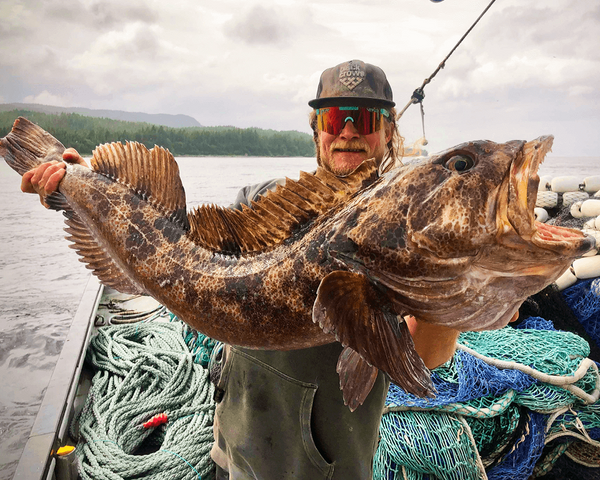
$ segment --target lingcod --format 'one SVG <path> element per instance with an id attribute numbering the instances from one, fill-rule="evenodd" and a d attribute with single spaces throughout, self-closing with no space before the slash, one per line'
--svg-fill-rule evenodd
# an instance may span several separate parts
<path id="1" fill-rule="evenodd" d="M 505 326 L 524 300 L 558 278 L 573 260 L 594 247 L 594 239 L 578 231 L 535 222 L 533 213 L 539 180 L 537 170 L 554 141 L 551 135 L 529 141 L 470 141 L 439 153 L 418 164 L 400 166 L 378 176 L 376 162 L 368 160 L 346 177 L 337 177 L 321 168 L 284 183 L 241 211 L 206 205 L 188 212 L 176 161 L 169 151 L 157 146 L 149 150 L 137 142 L 103 144 L 94 150 L 90 169 L 70 163 L 56 193 L 47 196 L 46 203 L 66 216 L 68 238 L 83 261 L 103 283 L 123 292 L 149 295 L 161 302 L 182 320 L 212 338 L 234 345 L 260 349 L 290 350 L 338 342 L 345 346 L 337 365 L 345 400 L 351 409 L 357 408 L 367 395 L 379 369 L 405 390 L 423 396 L 434 394 L 429 372 L 416 352 L 403 318 L 410 314 L 422 321 L 463 330 L 493 329 Z M 56 138 L 24 118 L 18 118 L 9 134 L 0 141 L 0 155 L 21 175 L 44 162 L 61 159 L 65 148 Z"/>

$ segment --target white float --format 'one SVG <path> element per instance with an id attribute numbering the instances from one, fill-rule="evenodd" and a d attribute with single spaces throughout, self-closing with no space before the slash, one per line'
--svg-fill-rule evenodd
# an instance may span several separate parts
<path id="1" fill-rule="evenodd" d="M 563 290 L 575 284 L 578 279 L 574 272 L 572 267 L 569 267 L 555 282 L 559 290 Z"/>
<path id="2" fill-rule="evenodd" d="M 581 213 L 583 217 L 598 217 L 600 214 L 600 199 L 588 199 L 583 202 L 580 209 Z"/>
<path id="3" fill-rule="evenodd" d="M 545 208 L 553 208 L 557 206 L 558 202 L 558 194 L 554 192 L 550 191 L 538 190 L 536 202 L 536 207 Z"/>
<path id="4" fill-rule="evenodd" d="M 538 185 L 538 190 L 546 191 L 550 191 L 551 189 L 551 182 L 553 177 L 550 175 L 545 175 L 540 178 L 539 187 Z"/>
<path id="5" fill-rule="evenodd" d="M 570 213 L 572 217 L 577 218 L 583 218 L 584 216 L 581 211 L 581 207 L 583 203 L 582 201 L 578 201 L 574 203 L 573 203 L 570 208 Z"/>
<path id="6" fill-rule="evenodd" d="M 548 220 L 549 216 L 548 212 L 543 208 L 537 207 L 534 210 L 534 216 L 535 220 L 544 223 Z"/>
<path id="7" fill-rule="evenodd" d="M 558 193 L 562 193 L 569 192 L 578 191 L 580 186 L 580 181 L 577 177 L 573 176 L 562 176 L 553 178 L 551 182 L 551 190 Z"/>
<path id="8" fill-rule="evenodd" d="M 600 175 L 598 175 L 594 176 L 586 177 L 583 181 L 584 191 L 591 193 L 599 192 L 600 190 Z"/>
<path id="9" fill-rule="evenodd" d="M 575 260 L 572 265 L 572 268 L 575 274 L 578 279 L 585 279 L 594 278 L 600 276 L 600 255 L 594 255 L 596 256 L 582 258 Z"/>

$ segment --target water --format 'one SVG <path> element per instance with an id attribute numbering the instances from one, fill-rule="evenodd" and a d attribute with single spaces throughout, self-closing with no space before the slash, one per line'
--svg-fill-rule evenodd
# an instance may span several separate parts
<path id="1" fill-rule="evenodd" d="M 20 177 L 4 163 L 0 162 L 0 302 L 0 376 L 2 383 L 0 390 L 0 480 L 11 479 L 32 426 L 44 393 L 86 284 L 89 274 L 65 241 L 61 214 L 41 208 L 36 196 L 20 194 Z M 288 176 L 295 179 L 300 170 L 313 171 L 316 162 L 310 158 L 204 157 L 178 158 L 182 179 L 187 193 L 188 209 L 205 202 L 226 206 L 231 203 L 242 186 L 275 177 Z M 549 157 L 540 169 L 540 175 L 575 175 L 581 179 L 593 175 L 600 175 L 600 157 L 569 158 L 561 157 Z"/>
<path id="2" fill-rule="evenodd" d="M 554 157 L 549 155 L 541 166 L 538 173 L 540 177 L 547 175 L 552 177 L 563 176 L 574 176 L 583 179 L 588 176 L 600 175 L 600 157 Z"/>
<path id="3" fill-rule="evenodd" d="M 89 276 L 89 271 L 78 261 L 78 257 L 64 238 L 62 214 L 44 209 L 35 195 L 24 195 L 19 190 L 20 176 L 0 160 L 0 304 L 0 472 L 0 480 L 11 480 L 34 421 L 53 370 Z M 300 170 L 310 171 L 315 169 L 315 160 L 310 158 L 213 157 L 178 158 L 182 178 L 188 199 L 188 209 L 205 202 L 226 206 L 233 202 L 239 189 L 243 186 L 276 177 L 288 176 L 296 179 Z"/>

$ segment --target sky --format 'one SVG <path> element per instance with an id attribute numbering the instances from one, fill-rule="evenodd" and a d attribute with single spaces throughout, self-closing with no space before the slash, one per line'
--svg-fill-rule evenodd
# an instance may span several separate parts
<path id="1" fill-rule="evenodd" d="M 253 0 L 0 0 L 0 103 L 23 102 L 72 107 L 190 115 L 206 126 L 226 125 L 309 132 L 307 102 L 314 97 L 321 71 L 344 61 L 358 59 L 380 66 L 387 74 L 399 110 L 408 102 L 413 91 L 434 71 L 491 0 L 357 0 L 353 1 Z M 497 0 L 424 91 L 425 130 L 430 154 L 469 140 L 487 139 L 500 142 L 516 139 L 529 140 L 545 134 L 555 135 L 554 156 L 600 156 L 600 2 L 593 0 Z M 419 105 L 412 105 L 398 123 L 408 145 L 423 135 Z"/>

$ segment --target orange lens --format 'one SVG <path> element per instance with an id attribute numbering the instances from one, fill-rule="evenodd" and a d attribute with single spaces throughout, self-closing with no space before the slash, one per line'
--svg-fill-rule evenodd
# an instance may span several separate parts
<path id="1" fill-rule="evenodd" d="M 318 129 L 327 133 L 334 135 L 338 135 L 344 128 L 347 122 L 351 121 L 360 135 L 365 135 L 373 133 L 381 129 L 383 122 L 383 117 L 389 116 L 389 112 L 381 108 L 339 106 L 341 107 L 328 107 L 316 109 Z"/>

